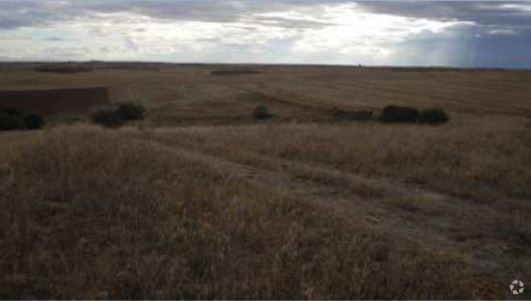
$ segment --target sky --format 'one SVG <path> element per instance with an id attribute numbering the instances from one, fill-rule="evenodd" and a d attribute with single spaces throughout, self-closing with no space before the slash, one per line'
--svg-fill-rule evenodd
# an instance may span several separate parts
<path id="1" fill-rule="evenodd" d="M 0 61 L 80 61 L 95 60 L 118 61 L 153 61 L 191 63 L 232 63 L 382 65 L 531 68 L 531 2 L 499 1 L 358 1 L 336 0 L 16 0 L 0 0 Z"/>

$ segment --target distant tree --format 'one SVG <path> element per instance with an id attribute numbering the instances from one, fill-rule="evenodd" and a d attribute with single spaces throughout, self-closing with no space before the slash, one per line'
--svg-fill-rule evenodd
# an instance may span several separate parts
<path id="1" fill-rule="evenodd" d="M 420 123 L 436 124 L 440 124 L 445 123 L 449 121 L 449 118 L 447 114 L 441 109 L 427 109 L 429 110 L 425 110 L 421 111 L 420 116 Z"/>
<path id="2" fill-rule="evenodd" d="M 44 126 L 45 122 L 43 118 L 43 117 L 38 114 L 32 113 L 31 113 L 24 116 L 24 121 L 25 129 L 31 130 L 40 129 Z"/>
<path id="3" fill-rule="evenodd" d="M 0 110 L 0 130 L 17 130 L 29 129 L 27 130 L 39 129 L 44 126 L 44 119 L 40 115 L 33 113 L 28 113 L 18 109 L 14 108 L 4 108 Z"/>
<path id="4" fill-rule="evenodd" d="M 5 113 L 6 114 L 13 116 L 19 117 L 25 114 L 22 110 L 15 108 L 8 107 L 6 108 L 2 108 L 0 111 Z"/>
<path id="5" fill-rule="evenodd" d="M 272 113 L 271 115 L 268 109 L 265 105 L 260 105 L 256 107 L 255 107 L 253 115 L 256 119 L 268 119 L 272 117 Z"/>
<path id="6" fill-rule="evenodd" d="M 400 123 L 398 122 L 413 123 L 419 121 L 420 114 L 418 110 L 414 108 L 390 105 L 390 106 L 385 107 L 380 116 L 379 119 L 381 122 L 392 123 Z"/>
<path id="7" fill-rule="evenodd" d="M 123 120 L 117 112 L 113 109 L 102 109 L 92 113 L 90 116 L 90 120 L 95 124 L 110 128 L 116 128 L 122 126 L 124 122 Z"/>
<path id="8" fill-rule="evenodd" d="M 335 111 L 334 116 L 336 120 L 355 121 L 368 121 L 373 120 L 373 112 L 369 111 L 349 111 L 341 110 L 342 109 Z"/>
<path id="9" fill-rule="evenodd" d="M 116 112 L 120 117 L 123 121 L 138 120 L 142 120 L 144 117 L 145 108 L 141 105 L 133 103 L 121 103 L 123 104 L 119 104 L 118 109 L 117 107 Z"/>
<path id="10" fill-rule="evenodd" d="M 13 130 L 20 129 L 22 128 L 22 124 L 20 119 L 18 116 L 6 113 L 5 111 L 0 111 L 0 130 L 3 131 Z"/>

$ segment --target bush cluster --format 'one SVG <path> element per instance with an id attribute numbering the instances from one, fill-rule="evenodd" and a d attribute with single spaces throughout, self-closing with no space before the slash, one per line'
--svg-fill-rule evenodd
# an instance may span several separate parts
<path id="1" fill-rule="evenodd" d="M 259 105 L 254 109 L 253 116 L 257 119 L 263 120 L 264 119 L 268 119 L 272 117 L 273 115 L 269 112 L 268 108 L 264 105 Z"/>
<path id="2" fill-rule="evenodd" d="M 140 105 L 132 103 L 124 103 L 119 105 L 115 108 L 111 108 L 101 109 L 94 112 L 89 116 L 91 121 L 95 124 L 101 125 L 105 127 L 114 128 L 122 126 L 126 121 L 136 120 L 140 120 L 144 119 L 145 108 Z"/>
<path id="3" fill-rule="evenodd" d="M 417 122 L 419 119 L 420 113 L 418 109 L 413 108 L 390 105 L 390 106 L 385 107 L 381 114 L 379 118 L 380 121 L 388 123 L 405 122 Z"/>
<path id="4" fill-rule="evenodd" d="M 117 113 L 116 110 L 112 109 L 103 109 L 96 111 L 91 114 L 90 117 L 91 122 L 95 124 L 101 125 L 105 127 L 114 128 L 122 126 L 124 122 Z"/>
<path id="5" fill-rule="evenodd" d="M 415 108 L 398 106 L 391 105 L 384 108 L 379 118 L 380 122 L 391 123 L 418 123 L 416 122 L 427 124 L 441 124 L 449 121 L 449 117 L 444 110 L 440 109 L 435 109 L 419 110 Z"/>
<path id="6" fill-rule="evenodd" d="M 334 115 L 336 120 L 357 121 L 368 121 L 373 120 L 373 112 L 369 111 L 353 111 L 337 110 Z"/>
<path id="7" fill-rule="evenodd" d="M 31 113 L 16 109 L 12 108 L 6 108 L 0 110 L 0 131 L 15 130 L 30 130 L 41 129 L 45 123 L 43 117 L 35 113 Z"/>
<path id="8" fill-rule="evenodd" d="M 421 110 L 420 117 L 420 122 L 422 123 L 435 124 L 439 124 L 447 122 L 449 119 L 448 115 L 442 110 L 440 109 L 430 109 L 422 111 Z"/>
<path id="9" fill-rule="evenodd" d="M 145 108 L 141 105 L 136 104 L 132 103 L 124 103 L 122 104 L 121 104 L 117 107 L 116 112 L 122 120 L 126 121 L 135 120 L 142 120 L 144 117 Z"/>

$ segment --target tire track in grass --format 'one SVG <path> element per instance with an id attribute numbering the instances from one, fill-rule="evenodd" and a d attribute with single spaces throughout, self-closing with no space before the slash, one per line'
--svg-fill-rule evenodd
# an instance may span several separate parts
<path id="1" fill-rule="evenodd" d="M 287 173 L 308 175 L 310 180 L 322 178 L 330 179 L 327 184 L 338 190 L 346 189 L 349 193 L 353 193 L 372 206 L 374 215 L 370 216 L 372 220 L 386 230 L 410 238 L 429 249 L 440 249 L 450 253 L 461 253 L 466 261 L 480 270 L 501 276 L 508 271 L 521 271 L 521 265 L 531 265 L 531 257 L 519 257 L 520 262 L 514 261 L 511 252 L 523 253 L 527 242 L 513 242 L 526 233 L 514 227 L 528 227 L 529 223 L 513 225 L 513 218 L 501 202 L 494 204 L 484 204 L 425 189 L 383 178 L 374 178 L 342 171 L 324 166 L 317 166 L 294 161 L 284 161 Z M 344 202 L 340 209 L 350 213 L 354 208 L 352 202 Z M 510 200 L 514 202 L 523 200 Z M 346 198 L 352 198 L 352 194 Z"/>
<path id="2" fill-rule="evenodd" d="M 488 272 L 503 275 L 504 271 L 518 269 L 514 262 L 499 257 L 499 249 L 503 247 L 502 242 L 474 232 L 492 231 L 492 224 L 482 225 L 483 221 L 499 213 L 486 206 L 440 193 L 418 188 L 413 188 L 404 184 L 386 179 L 366 177 L 324 166 L 286 160 L 250 153 L 240 160 L 236 160 L 199 150 L 190 145 L 183 145 L 159 140 L 155 137 L 135 137 L 138 139 L 178 153 L 189 160 L 205 163 L 234 177 L 273 189 L 290 196 L 302 198 L 317 205 L 329 207 L 347 221 L 362 222 L 365 226 L 378 229 L 394 236 L 402 237 L 416 242 L 424 248 L 431 251 L 436 250 L 456 255 L 475 268 L 479 272 Z M 528 258 L 524 261 L 531 262 Z"/>

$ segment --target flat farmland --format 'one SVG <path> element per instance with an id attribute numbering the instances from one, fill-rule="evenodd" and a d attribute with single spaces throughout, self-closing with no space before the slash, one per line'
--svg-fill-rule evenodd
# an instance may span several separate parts
<path id="1" fill-rule="evenodd" d="M 102 299 L 232 298 L 347 299 L 491 299 L 514 298 L 506 289 L 513 279 L 531 279 L 531 126 L 531 75 L 528 71 L 415 68 L 370 68 L 323 66 L 191 65 L 160 64 L 143 70 L 142 64 L 121 65 L 119 69 L 102 63 L 91 71 L 66 74 L 34 71 L 31 65 L 9 65 L 0 70 L 0 91 L 107 87 L 111 102 L 140 102 L 148 109 L 145 120 L 112 130 L 100 128 L 83 121 L 73 125 L 54 124 L 40 131 L 0 132 L 0 252 L 0 296 L 14 298 L 40 297 Z M 335 111 L 371 110 L 377 115 L 389 104 L 420 108 L 442 108 L 450 115 L 450 121 L 440 126 L 335 120 Z M 254 119 L 252 110 L 265 104 L 274 117 L 264 121 Z"/>
<path id="2" fill-rule="evenodd" d="M 143 102 L 149 109 L 153 122 L 158 125 L 170 125 L 174 123 L 208 123 L 208 120 L 229 123 L 236 121 L 246 121 L 256 104 L 263 103 L 269 106 L 272 112 L 277 114 L 280 121 L 301 121 L 322 120 L 329 116 L 325 110 L 342 109 L 352 110 L 361 109 L 380 110 L 388 104 L 408 105 L 424 108 L 442 108 L 457 113 L 520 115 L 529 110 L 531 73 L 527 71 L 441 69 L 419 68 L 380 68 L 285 66 L 235 66 L 231 67 L 208 65 L 162 65 L 156 70 L 129 69 L 97 69 L 93 71 L 67 74 L 34 72 L 31 68 L 13 68 L 9 71 L 0 72 L 0 90 L 100 87 L 108 87 L 112 102 L 129 101 Z M 225 69 L 237 69 L 252 70 L 256 73 L 215 73 Z"/>

